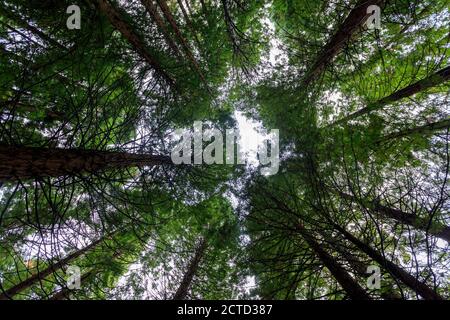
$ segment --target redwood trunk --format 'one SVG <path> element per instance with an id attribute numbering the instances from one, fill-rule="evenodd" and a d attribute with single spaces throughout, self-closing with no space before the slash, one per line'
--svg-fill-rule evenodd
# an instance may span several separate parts
<path id="1" fill-rule="evenodd" d="M 367 266 L 363 263 L 346 248 L 342 248 L 338 245 L 336 245 L 336 251 L 340 253 L 349 264 L 351 267 L 360 277 L 365 278 L 368 276 L 367 272 Z M 398 300 L 402 299 L 401 296 L 392 289 L 388 289 L 387 292 L 381 291 L 380 294 L 381 297 L 386 300 Z"/>
<path id="2" fill-rule="evenodd" d="M 380 5 L 385 1 L 381 0 L 360 0 L 352 10 L 338 30 L 325 46 L 324 48 L 317 58 L 313 65 L 309 70 L 301 82 L 301 86 L 307 87 L 316 77 L 320 73 L 324 70 L 327 65 L 335 58 L 342 49 L 346 43 L 367 20 L 371 16 L 367 12 L 367 8 L 371 5 Z"/>
<path id="3" fill-rule="evenodd" d="M 299 224 L 298 229 L 302 236 L 321 261 L 324 264 L 341 286 L 353 300 L 371 300 L 370 296 L 366 292 L 348 273 L 336 260 L 323 249 L 321 247 L 316 241 L 303 227 Z"/>
<path id="4" fill-rule="evenodd" d="M 393 93 L 392 94 L 377 101 L 331 124 L 331 125 L 342 124 L 355 119 L 359 117 L 380 109 L 386 105 L 400 100 L 404 98 L 409 97 L 415 94 L 430 88 L 437 86 L 450 80 L 450 66 L 437 72 L 430 76 Z"/>
<path id="5" fill-rule="evenodd" d="M 363 205 L 377 212 L 383 216 L 397 221 L 401 223 L 423 231 L 428 233 L 434 236 L 442 239 L 450 243 L 450 227 L 437 223 L 433 223 L 429 224 L 429 219 L 424 218 L 393 208 L 382 205 L 377 201 L 367 201 L 367 203 L 363 201 Z M 359 202 L 357 198 L 351 195 L 342 192 L 338 193 L 344 198 L 357 203 Z"/>
<path id="6" fill-rule="evenodd" d="M 165 0 L 156 0 L 163 13 L 166 19 L 169 23 L 174 31 L 186 54 L 186 55 L 191 62 L 194 68 L 199 75 L 202 81 L 207 85 L 206 79 L 203 74 L 189 47 L 189 45 L 179 29 L 175 20 L 171 13 L 169 8 Z"/>
<path id="7" fill-rule="evenodd" d="M 424 283 L 421 282 L 400 267 L 385 258 L 373 248 L 359 240 L 350 233 L 340 226 L 335 224 L 335 228 L 348 240 L 365 253 L 371 258 L 386 269 L 388 271 L 395 277 L 400 280 L 406 285 L 422 297 L 427 300 L 442 300 L 442 297 Z"/>
<path id="8" fill-rule="evenodd" d="M 157 75 L 164 79 L 169 85 L 173 86 L 175 82 L 170 75 L 165 72 L 160 65 L 152 56 L 145 47 L 145 45 L 136 33 L 107 0 L 97 0 L 98 6 L 103 13 L 109 20 L 112 25 L 124 36 L 133 47 L 138 54 L 153 68 Z"/>
<path id="9" fill-rule="evenodd" d="M 0 300 L 4 300 L 11 299 L 15 295 L 29 288 L 40 280 L 45 278 L 54 272 L 60 269 L 72 261 L 94 248 L 104 240 L 104 238 L 101 238 L 82 249 L 75 252 L 69 255 L 63 259 L 49 266 L 43 270 L 35 274 L 18 284 L 8 289 L 0 295 Z"/>
<path id="10" fill-rule="evenodd" d="M 66 287 L 64 287 L 59 291 L 49 298 L 48 300 L 61 300 L 70 299 L 70 295 L 73 291 L 66 286 Z M 94 274 L 94 272 L 95 271 L 91 270 L 82 275 L 80 279 L 81 283 L 82 283 Z"/>
<path id="11" fill-rule="evenodd" d="M 147 11 L 155 22 L 159 29 L 163 35 L 166 42 L 169 47 L 177 57 L 181 57 L 181 55 L 176 44 L 174 42 L 170 36 L 170 34 L 167 29 L 162 18 L 158 12 L 156 5 L 153 2 L 153 0 L 141 0 L 142 5 L 143 4 Z"/>
<path id="12" fill-rule="evenodd" d="M 26 179 L 41 177 L 57 177 L 67 175 L 74 175 L 82 173 L 97 172 L 102 170 L 140 166 L 149 166 L 167 164 L 171 163 L 170 157 L 154 155 L 136 154 L 116 152 L 75 149 L 71 149 L 53 148 L 55 149 L 32 147 L 10 146 L 0 145 L 0 181 Z"/>
<path id="13" fill-rule="evenodd" d="M 182 281 L 175 294 L 173 297 L 173 300 L 184 300 L 187 295 L 193 279 L 198 270 L 201 261 L 203 257 L 207 247 L 207 243 L 205 238 L 202 238 L 199 244 L 196 249 L 195 255 L 190 262 L 187 270 L 183 277 Z"/>
<path id="14" fill-rule="evenodd" d="M 440 121 L 409 129 L 387 135 L 376 142 L 377 144 L 385 142 L 390 140 L 403 138 L 414 134 L 427 135 L 432 133 L 436 131 L 450 128 L 450 118 Z"/>

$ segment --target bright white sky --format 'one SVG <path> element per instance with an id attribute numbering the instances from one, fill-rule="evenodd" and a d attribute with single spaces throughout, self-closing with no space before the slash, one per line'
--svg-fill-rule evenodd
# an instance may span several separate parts
<path id="1" fill-rule="evenodd" d="M 263 141 L 268 138 L 268 134 L 263 134 L 263 128 L 262 124 L 253 120 L 249 119 L 243 115 L 243 112 L 235 111 L 234 115 L 236 119 L 240 136 L 239 145 L 244 158 L 250 166 L 258 166 L 257 153 L 258 148 L 262 145 Z"/>

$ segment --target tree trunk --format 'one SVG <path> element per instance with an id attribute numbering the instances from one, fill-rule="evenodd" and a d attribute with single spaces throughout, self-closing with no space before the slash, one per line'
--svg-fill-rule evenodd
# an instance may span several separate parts
<path id="1" fill-rule="evenodd" d="M 195 254 L 188 266 L 186 273 L 185 273 L 181 282 L 176 292 L 173 297 L 173 300 L 184 300 L 187 295 L 193 279 L 198 270 L 200 263 L 207 248 L 207 242 L 205 238 L 201 238 L 199 244 L 196 249 Z"/>
<path id="2" fill-rule="evenodd" d="M 163 35 L 166 42 L 169 47 L 178 58 L 182 57 L 181 56 L 179 49 L 170 36 L 170 34 L 167 29 L 162 18 L 158 12 L 156 5 L 153 2 L 153 0 L 141 0 L 142 5 L 143 4 L 147 11 L 155 22 L 159 29 Z"/>
<path id="3" fill-rule="evenodd" d="M 422 297 L 427 300 L 442 300 L 442 297 L 424 283 L 421 282 L 400 267 L 388 260 L 374 249 L 368 245 L 364 243 L 355 237 L 350 233 L 340 226 L 334 223 L 336 230 L 340 232 L 345 238 L 365 253 L 371 258 L 386 269 L 388 271 L 395 277 L 400 280 L 406 285 Z"/>
<path id="4" fill-rule="evenodd" d="M 188 58 L 191 62 L 194 68 L 199 75 L 201 79 L 207 87 L 206 79 L 203 74 L 189 47 L 189 45 L 179 29 L 174 18 L 171 13 L 169 8 L 165 0 L 157 0 L 157 1 L 167 21 L 168 21 L 180 42 Z"/>
<path id="5" fill-rule="evenodd" d="M 61 300 L 70 299 L 70 294 L 71 294 L 73 290 L 70 289 L 66 286 L 49 298 L 48 300 Z M 82 275 L 80 279 L 81 283 L 89 278 L 93 275 L 94 275 L 94 271 L 92 270 L 90 270 Z"/>
<path id="6" fill-rule="evenodd" d="M 199 50 L 202 47 L 199 39 L 194 28 L 193 27 L 188 13 L 185 8 L 182 0 L 177 0 L 179 6 L 181 10 L 183 15 L 186 22 L 186 24 L 191 32 L 192 36 L 193 36 Z"/>
<path id="7" fill-rule="evenodd" d="M 191 28 L 191 24 L 189 16 L 183 3 L 182 0 L 177 0 L 178 6 L 179 6 L 185 20 L 187 25 Z"/>
<path id="8" fill-rule="evenodd" d="M 367 20 L 371 16 L 367 12 L 367 8 L 371 5 L 380 5 L 385 1 L 381 0 L 360 0 L 352 10 L 338 30 L 327 43 L 322 51 L 317 58 L 312 66 L 301 81 L 301 87 L 307 87 L 325 68 L 338 54 L 342 49 L 346 43 Z"/>
<path id="9" fill-rule="evenodd" d="M 192 9 L 190 5 L 189 0 L 185 0 L 186 5 L 187 9 L 189 12 L 190 16 L 194 15 L 193 14 Z"/>
<path id="10" fill-rule="evenodd" d="M 338 244 L 333 248 L 340 254 L 341 254 L 351 267 L 359 276 L 363 278 L 367 278 L 368 274 L 367 273 L 367 266 L 363 263 L 354 255 L 346 248 L 342 248 Z M 400 295 L 392 289 L 390 289 L 386 292 L 381 292 L 380 295 L 383 299 L 388 300 L 399 300 L 403 298 Z"/>
<path id="11" fill-rule="evenodd" d="M 400 100 L 404 98 L 409 97 L 415 94 L 430 88 L 437 86 L 450 80 L 450 66 L 449 66 L 431 75 L 426 78 L 412 84 L 400 90 L 395 92 L 390 95 L 379 100 L 343 118 L 332 123 L 331 126 L 338 124 L 342 124 L 355 119 L 359 117 L 380 109 L 386 105 Z"/>
<path id="12" fill-rule="evenodd" d="M 221 0 L 224 15 L 224 19 L 226 27 L 227 34 L 229 39 L 232 46 L 233 52 L 236 56 L 237 55 L 241 52 L 240 46 L 237 39 L 236 33 L 234 29 L 234 24 L 228 9 L 228 4 L 226 0 Z"/>
<path id="13" fill-rule="evenodd" d="M 170 157 L 154 155 L 136 154 L 116 152 L 75 149 L 48 148 L 30 147 L 10 146 L 0 145 L 0 181 L 9 180 L 27 179 L 41 177 L 57 177 L 67 175 L 73 175 L 85 172 L 96 172 L 108 169 L 124 168 L 138 166 L 149 166 L 167 164 L 172 163 Z"/>
<path id="14" fill-rule="evenodd" d="M 317 256 L 325 266 L 331 273 L 341 286 L 353 300 L 371 300 L 370 296 L 366 292 L 348 273 L 336 260 L 323 249 L 321 247 L 311 235 L 305 230 L 303 226 L 298 225 L 298 230 L 299 232 Z"/>
<path id="15" fill-rule="evenodd" d="M 39 37 L 43 40 L 56 47 L 65 51 L 67 51 L 67 48 L 51 37 L 46 34 L 42 31 L 35 27 L 31 25 L 26 21 L 16 14 L 7 10 L 1 5 L 0 6 L 0 13 L 15 22 L 22 27 L 26 29 Z"/>
<path id="16" fill-rule="evenodd" d="M 414 134 L 427 135 L 432 133 L 436 131 L 450 128 L 450 118 L 440 121 L 413 128 L 386 135 L 375 143 L 379 144 L 390 140 L 403 138 Z"/>
<path id="17" fill-rule="evenodd" d="M 388 218 L 393 219 L 401 223 L 423 231 L 428 233 L 434 236 L 442 239 L 450 243 L 450 227 L 443 225 L 439 223 L 433 223 L 429 224 L 429 219 L 424 218 L 408 213 L 402 211 L 398 209 L 387 207 L 388 206 L 381 205 L 379 201 L 366 201 L 362 200 L 360 201 L 354 196 L 341 192 L 339 192 L 340 196 L 353 202 L 358 203 L 362 203 L 366 207 L 377 212 L 383 216 Z"/>
<path id="18" fill-rule="evenodd" d="M 45 278 L 61 268 L 87 252 L 94 248 L 102 242 L 105 238 L 104 237 L 71 254 L 59 261 L 55 263 L 50 265 L 43 270 L 38 272 L 20 283 L 8 289 L 0 295 L 0 300 L 12 299 L 13 296 L 29 288 L 40 280 Z"/>
<path id="19" fill-rule="evenodd" d="M 120 15 L 107 0 L 97 0 L 98 6 L 103 13 L 109 20 L 112 25 L 124 36 L 133 47 L 138 54 L 152 67 L 156 74 L 165 80 L 169 85 L 173 86 L 175 83 L 174 79 L 167 73 L 163 70 L 161 66 L 152 56 L 145 47 L 144 43 L 124 19 Z"/>

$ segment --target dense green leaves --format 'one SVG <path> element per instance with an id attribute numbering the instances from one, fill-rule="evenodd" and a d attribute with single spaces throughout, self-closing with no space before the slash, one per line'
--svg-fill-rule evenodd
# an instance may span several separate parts
<path id="1" fill-rule="evenodd" d="M 0 188 L 0 299 L 338 299 L 449 299 L 449 291 L 449 122 L 449 14 L 447 1 L 343 1 L 276 0 L 272 1 L 214 0 L 188 1 L 184 0 L 130 1 L 103 0 L 75 1 L 81 10 L 81 30 L 68 30 L 66 9 L 73 1 L 38 1 L 6 0 L 0 6 L 0 144 L 4 150 L 18 150 L 16 155 L 2 155 Z M 176 129 L 192 130 L 193 121 L 203 121 L 205 128 L 237 129 L 236 110 L 267 128 L 280 130 L 280 170 L 273 176 L 263 176 L 251 165 L 180 165 L 148 159 L 167 159 L 177 142 Z M 368 29 L 363 15 L 368 4 L 378 4 L 381 8 L 381 29 Z M 367 267 L 379 267 L 383 276 L 379 288 L 368 286 Z M 80 268 L 81 288 L 73 290 L 67 282 L 72 265 Z M 244 143 L 250 139 L 246 132 L 241 132 Z"/>

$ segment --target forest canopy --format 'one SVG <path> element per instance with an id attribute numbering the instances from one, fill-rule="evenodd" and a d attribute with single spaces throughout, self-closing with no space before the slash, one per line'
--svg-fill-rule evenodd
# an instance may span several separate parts
<path id="1" fill-rule="evenodd" d="M 450 300 L 450 10 L 448 0 L 129 0 L 2 0 L 0 10 L 0 300 L 83 300 L 87 299 L 212 300 L 249 299 L 294 300 Z M 248 151 L 239 162 L 238 148 Z M 174 162 L 174 152 L 186 161 Z M 255 134 L 263 139 L 255 146 Z M 244 146 L 253 143 L 252 153 Z"/>

